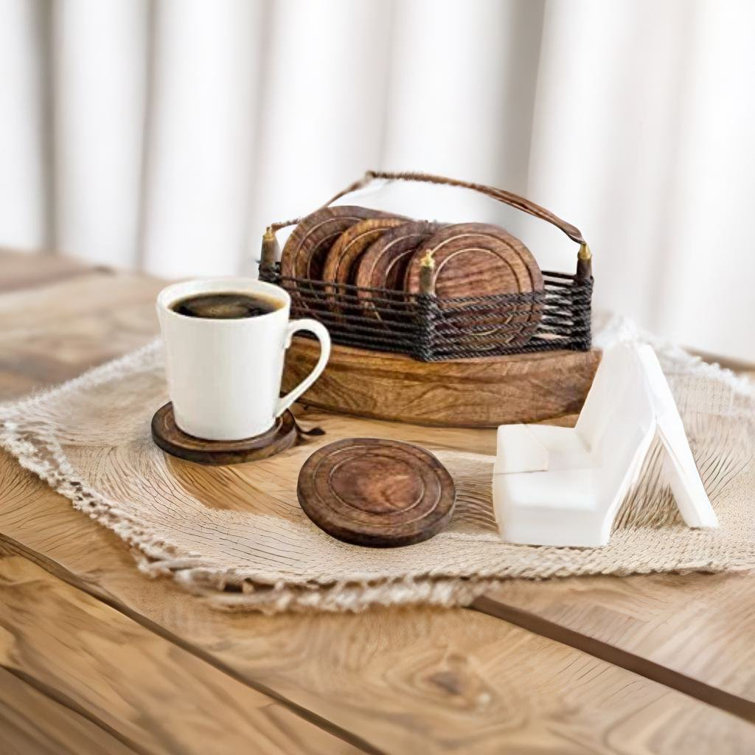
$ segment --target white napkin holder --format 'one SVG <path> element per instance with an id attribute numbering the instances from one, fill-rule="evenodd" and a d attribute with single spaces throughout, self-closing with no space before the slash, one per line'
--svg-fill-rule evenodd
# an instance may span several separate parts
<path id="1" fill-rule="evenodd" d="M 664 472 L 686 525 L 693 527 L 717 527 L 717 519 L 697 470 L 674 399 L 651 346 L 622 342 L 605 351 L 575 428 L 566 428 L 542 425 L 505 425 L 498 427 L 497 454 L 493 477 L 493 497 L 496 517 L 502 539 L 512 543 L 559 546 L 591 547 L 607 545 L 618 509 L 637 479 L 653 439 L 658 434 L 664 452 Z"/>

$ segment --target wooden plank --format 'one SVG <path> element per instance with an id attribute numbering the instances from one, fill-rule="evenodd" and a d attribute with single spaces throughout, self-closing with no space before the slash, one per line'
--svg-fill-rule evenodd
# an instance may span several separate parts
<path id="1" fill-rule="evenodd" d="M 79 275 L 91 272 L 92 267 L 84 263 L 60 256 L 30 252 L 18 252 L 0 249 L 0 293 L 34 287 L 59 281 Z"/>
<path id="2" fill-rule="evenodd" d="M 137 752 L 108 731 L 86 717 L 65 701 L 55 700 L 4 668 L 0 668 L 0 744 L 5 755 L 26 755 L 33 753 L 40 755 L 122 755 Z"/>
<path id="3" fill-rule="evenodd" d="M 154 309 L 154 297 L 163 284 L 158 280 L 136 275 L 89 272 L 67 280 L 0 295 L 0 374 L 4 397 L 26 393 L 39 386 L 65 381 L 98 364 L 121 355 L 144 344 L 156 334 L 157 324 Z"/>
<path id="4" fill-rule="evenodd" d="M 517 612 L 517 624 L 534 628 L 536 619 L 545 620 L 557 628 L 565 628 L 583 637 L 560 635 L 561 640 L 587 650 L 589 640 L 596 640 L 649 661 L 643 671 L 652 678 L 658 678 L 660 672 L 649 664 L 655 664 L 748 701 L 755 717 L 755 595 L 755 578 L 746 574 L 657 574 L 626 577 L 581 577 L 535 583 L 524 580 L 510 580 L 485 597 Z M 666 674 L 664 683 L 675 683 Z M 544 627 L 540 631 L 555 636 Z"/>
<path id="5" fill-rule="evenodd" d="M 256 752 L 353 752 L 353 747 L 294 714 L 291 710 L 234 679 L 130 619 L 99 600 L 53 576 L 12 549 L 0 545 L 0 597 L 3 607 L 0 617 L 0 666 L 53 692 L 60 699 L 68 700 L 124 743 L 143 751 L 205 752 L 210 748 L 234 753 L 253 747 Z M 39 720 L 39 725 L 48 731 L 47 721 Z"/>
<path id="6" fill-rule="evenodd" d="M 68 503 L 4 455 L 0 461 L 0 530 L 11 546 L 58 577 L 108 603 L 117 610 L 252 687 L 276 696 L 281 702 L 308 710 L 378 750 L 401 752 L 424 748 L 432 751 L 499 752 L 504 748 L 570 752 L 623 750 L 688 754 L 692 743 L 703 742 L 706 748 L 723 747 L 728 752 L 747 752 L 755 746 L 755 727 L 736 717 L 567 646 L 490 617 L 465 610 L 374 610 L 361 615 L 317 614 L 267 616 L 218 612 L 165 579 L 149 580 L 140 574 L 118 538 L 71 509 Z"/>

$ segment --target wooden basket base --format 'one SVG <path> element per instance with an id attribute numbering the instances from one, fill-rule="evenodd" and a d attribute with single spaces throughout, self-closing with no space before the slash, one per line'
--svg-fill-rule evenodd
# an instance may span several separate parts
<path id="1" fill-rule="evenodd" d="M 600 351 L 559 351 L 437 362 L 421 362 L 402 355 L 376 352 L 343 346 L 334 346 L 327 368 L 300 401 L 305 405 L 346 414 L 426 425 L 454 427 L 496 427 L 501 424 L 534 422 L 579 413 L 600 360 Z M 317 341 L 295 337 L 286 357 L 282 391 L 288 392 L 314 368 L 319 352 Z"/>

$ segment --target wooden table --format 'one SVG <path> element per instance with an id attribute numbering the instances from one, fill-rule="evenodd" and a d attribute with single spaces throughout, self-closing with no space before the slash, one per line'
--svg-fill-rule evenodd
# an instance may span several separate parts
<path id="1" fill-rule="evenodd" d="M 739 575 L 709 575 L 572 578 L 542 582 L 510 581 L 468 609 L 385 609 L 357 615 L 281 615 L 227 614 L 209 608 L 166 579 L 150 580 L 140 574 L 125 544 L 112 533 L 88 519 L 6 455 L 0 459 L 0 753 L 230 752 L 480 752 L 755 753 L 755 577 Z M 157 331 L 152 300 L 162 283 L 147 277 L 86 267 L 62 258 L 0 253 L 0 397 L 6 399 L 70 377 L 146 342 Z"/>

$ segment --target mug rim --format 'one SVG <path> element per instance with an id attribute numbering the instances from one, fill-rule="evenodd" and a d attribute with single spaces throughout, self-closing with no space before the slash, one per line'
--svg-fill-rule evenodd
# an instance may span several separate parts
<path id="1" fill-rule="evenodd" d="M 218 276 L 189 279 L 172 283 L 166 286 L 158 292 L 156 299 L 156 305 L 159 311 L 166 315 L 171 316 L 195 323 L 208 322 L 216 326 L 237 326 L 241 323 L 247 323 L 258 322 L 281 312 L 290 310 L 291 298 L 287 291 L 281 287 L 252 277 L 234 276 Z M 211 318 L 191 317 L 172 310 L 171 305 L 180 298 L 190 295 L 224 290 L 243 292 L 250 290 L 267 293 L 282 303 L 280 308 L 252 318 L 216 319 Z"/>

